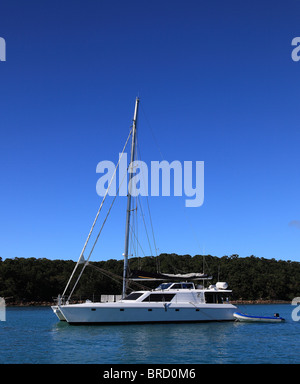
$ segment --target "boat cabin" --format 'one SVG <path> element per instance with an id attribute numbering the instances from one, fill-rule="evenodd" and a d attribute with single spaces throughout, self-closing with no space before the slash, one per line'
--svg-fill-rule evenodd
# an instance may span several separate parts
<path id="1" fill-rule="evenodd" d="M 214 304 L 218 304 L 229 303 L 230 296 L 232 291 L 227 289 L 227 283 L 218 283 L 215 285 L 210 285 L 207 289 L 200 286 L 195 287 L 194 283 L 190 282 L 175 282 L 171 283 L 162 283 L 155 289 L 151 291 L 140 291 L 132 292 L 122 300 L 128 301 L 149 302 L 171 302 L 175 303 L 180 302 L 186 302 Z"/>
<path id="2" fill-rule="evenodd" d="M 188 282 L 181 282 L 179 283 L 163 283 L 158 286 L 155 290 L 162 290 L 179 289 L 195 289 L 194 283 Z"/>

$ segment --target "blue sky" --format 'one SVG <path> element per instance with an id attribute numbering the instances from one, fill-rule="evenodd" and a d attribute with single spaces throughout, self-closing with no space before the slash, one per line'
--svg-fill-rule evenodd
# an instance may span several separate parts
<path id="1" fill-rule="evenodd" d="M 291 59 L 293 37 L 300 36 L 300 3 L 296 0 L 261 1 L 215 0 L 152 0 L 86 0 L 42 1 L 2 0 L 0 7 L 0 36 L 6 40 L 6 62 L 0 62 L 0 170 L 1 174 L 0 211 L 0 258 L 28 257 L 77 260 L 101 201 L 95 190 L 97 181 L 96 165 L 103 160 L 116 161 L 128 134 L 134 110 L 135 96 L 140 96 L 139 142 L 143 159 L 148 162 L 156 160 L 205 161 L 204 205 L 197 208 L 185 208 L 185 197 L 149 197 L 158 252 L 185 254 L 240 255 L 300 261 L 300 181 L 299 176 L 300 156 L 299 101 L 300 79 L 300 63 Z M 124 246 L 125 213 L 126 199 L 121 197 L 114 208 L 93 255 L 92 260 L 121 259 Z"/>

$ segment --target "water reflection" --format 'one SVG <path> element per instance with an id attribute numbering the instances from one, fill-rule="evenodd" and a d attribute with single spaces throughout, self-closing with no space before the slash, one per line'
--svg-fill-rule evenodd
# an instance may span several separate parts
<path id="1" fill-rule="evenodd" d="M 230 336 L 233 323 L 189 324 L 159 324 L 137 325 L 93 326 L 70 326 L 63 322 L 59 322 L 53 328 L 52 335 L 53 345 L 62 360 L 69 359 L 64 353 L 67 344 L 71 347 L 75 345 L 80 346 L 85 346 L 90 353 L 89 346 L 93 351 L 93 358 L 96 358 L 95 363 L 178 363 L 182 362 L 182 358 L 192 363 L 208 362 L 212 354 L 226 356 L 227 347 L 230 342 Z M 65 344 L 63 349 L 60 348 L 63 343 Z M 77 357 L 73 355 L 73 360 Z"/>
<path id="2" fill-rule="evenodd" d="M 240 363 L 277 362 L 279 357 L 281 362 L 294 362 L 298 359 L 296 351 L 300 338 L 298 331 L 299 324 L 289 321 L 291 306 L 276 306 L 275 310 L 287 318 L 287 322 L 278 324 L 256 323 L 252 324 L 232 322 L 228 323 L 174 324 L 166 324 L 95 326 L 71 326 L 64 322 L 56 322 L 53 326 L 51 332 L 51 345 L 54 362 L 117 363 L 214 363 Z M 250 313 L 262 312 L 264 314 L 274 311 L 274 306 L 244 306 L 243 311 Z"/>
<path id="3" fill-rule="evenodd" d="M 278 312 L 288 320 L 284 323 L 223 323 L 179 324 L 165 324 L 98 326 L 71 326 L 64 322 L 59 322 L 56 317 L 49 308 L 7 308 L 7 322 L 0 322 L 0 363 L 102 363 L 106 364 L 121 363 L 148 363 L 152 364 L 171 363 L 299 363 L 300 322 L 291 321 L 291 313 L 294 307 L 290 305 L 280 306 L 274 306 L 270 305 L 265 307 L 255 305 L 242 308 L 244 312 L 256 314 L 261 312 L 265 315 L 271 313 Z"/>

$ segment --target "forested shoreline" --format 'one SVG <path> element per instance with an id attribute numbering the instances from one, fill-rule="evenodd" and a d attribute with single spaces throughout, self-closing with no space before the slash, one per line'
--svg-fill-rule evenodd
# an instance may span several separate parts
<path id="1" fill-rule="evenodd" d="M 260 258 L 254 256 L 242 257 L 235 255 L 218 257 L 209 255 L 194 255 L 162 254 L 156 257 L 130 258 L 130 269 L 141 269 L 149 272 L 178 273 L 204 272 L 214 277 L 210 283 L 211 285 L 218 281 L 226 281 L 233 292 L 233 299 L 247 301 L 290 301 L 295 297 L 300 296 L 300 262 Z M 51 260 L 43 258 L 17 258 L 4 260 L 0 259 L 0 296 L 5 298 L 7 305 L 27 305 L 52 303 L 58 294 L 62 293 L 75 265 L 75 261 L 67 260 Z M 123 267 L 123 260 L 112 260 L 91 262 L 84 272 L 72 297 L 79 301 L 87 299 L 99 300 L 101 294 L 121 294 L 121 279 Z M 155 282 L 143 282 L 146 287 L 153 288 L 159 284 Z M 130 288 L 135 289 L 141 288 L 130 283 Z"/>

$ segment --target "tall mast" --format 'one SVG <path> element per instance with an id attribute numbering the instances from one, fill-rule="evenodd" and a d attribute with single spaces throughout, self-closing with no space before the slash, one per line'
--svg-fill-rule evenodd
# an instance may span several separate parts
<path id="1" fill-rule="evenodd" d="M 130 222 L 131 206 L 131 193 L 132 191 L 131 180 L 133 176 L 133 162 L 135 159 L 135 150 L 136 138 L 137 118 L 138 112 L 139 98 L 136 98 L 135 109 L 132 130 L 132 136 L 131 155 L 129 167 L 129 179 L 127 201 L 126 223 L 125 238 L 124 259 L 123 282 L 122 298 L 124 298 L 126 294 L 126 281 L 128 265 L 128 259 L 129 237 Z"/>

